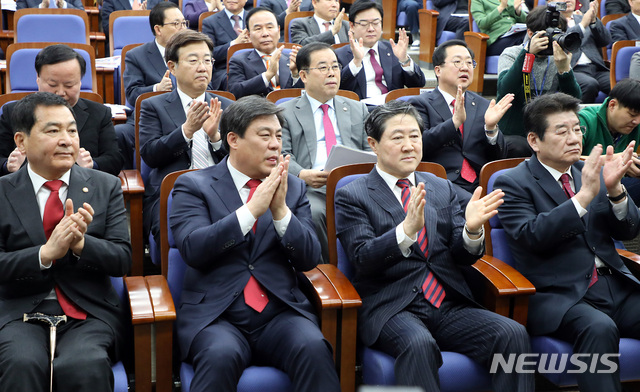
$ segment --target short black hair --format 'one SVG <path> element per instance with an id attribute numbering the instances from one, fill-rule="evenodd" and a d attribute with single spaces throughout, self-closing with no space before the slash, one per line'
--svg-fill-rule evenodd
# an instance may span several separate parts
<path id="1" fill-rule="evenodd" d="M 335 53 L 334 49 L 329 44 L 322 42 L 311 42 L 311 43 L 304 45 L 298 52 L 296 56 L 296 66 L 298 70 L 304 70 L 309 68 L 311 64 L 311 55 L 317 51 L 329 49 Z"/>
<path id="2" fill-rule="evenodd" d="M 544 140 L 544 136 L 548 125 L 547 117 L 552 114 L 566 112 L 573 112 L 577 115 L 580 109 L 580 100 L 574 97 L 564 93 L 554 93 L 552 94 L 544 94 L 533 99 L 530 103 L 525 106 L 523 117 L 525 129 L 527 133 L 532 132 L 536 134 L 540 140 Z"/>
<path id="3" fill-rule="evenodd" d="M 75 59 L 78 61 L 80 67 L 81 77 L 84 77 L 86 70 L 86 61 L 77 51 L 65 44 L 53 44 L 55 45 L 50 45 L 44 48 L 36 55 L 35 62 L 35 67 L 38 77 L 43 66 L 48 65 L 53 65 Z"/>
<path id="4" fill-rule="evenodd" d="M 616 99 L 621 106 L 632 110 L 640 114 L 640 80 L 632 78 L 626 78 L 616 83 L 616 84 L 611 90 L 609 97 L 611 99 Z"/>
<path id="5" fill-rule="evenodd" d="M 374 8 L 378 10 L 381 16 L 382 20 L 384 16 L 384 12 L 382 6 L 375 1 L 367 0 L 356 0 L 349 9 L 349 21 L 353 23 L 355 22 L 357 14 L 363 11 L 369 10 Z"/>
<path id="6" fill-rule="evenodd" d="M 379 142 L 386 129 L 386 122 L 391 118 L 397 115 L 404 114 L 414 117 L 419 127 L 421 134 L 423 131 L 423 121 L 421 116 L 417 109 L 406 101 L 400 100 L 393 100 L 376 107 L 367 117 L 364 124 L 364 129 L 368 136 Z"/>
<path id="7" fill-rule="evenodd" d="M 213 43 L 211 39 L 208 35 L 189 29 L 185 29 L 177 32 L 169 39 L 165 48 L 165 62 L 173 61 L 175 64 L 179 59 L 179 49 L 191 43 L 205 42 L 212 53 L 213 49 Z"/>
<path id="8" fill-rule="evenodd" d="M 543 5 L 535 8 L 528 13 L 525 21 L 527 29 L 528 29 L 535 33 L 535 32 L 545 30 L 550 26 L 547 25 L 546 16 L 547 7 Z M 562 31 L 566 31 L 567 27 L 567 23 L 565 17 L 559 17 L 559 27 Z"/>
<path id="9" fill-rule="evenodd" d="M 442 65 L 445 61 L 447 53 L 447 48 L 454 46 L 462 46 L 466 48 L 469 52 L 472 59 L 474 59 L 474 52 L 468 47 L 467 43 L 463 40 L 456 39 L 452 39 L 445 42 L 439 45 L 434 51 L 432 57 L 432 63 L 434 67 Z"/>
<path id="10" fill-rule="evenodd" d="M 35 113 L 38 106 L 66 106 L 75 118 L 75 115 L 71 107 L 64 98 L 55 94 L 47 92 L 36 92 L 26 96 L 16 103 L 12 111 L 11 120 L 14 134 L 20 132 L 30 135 L 31 130 L 37 121 L 36 115 Z"/>
<path id="11" fill-rule="evenodd" d="M 260 7 L 255 7 L 248 11 L 245 18 L 245 26 L 248 30 L 250 25 L 249 22 L 250 20 L 256 13 L 261 12 L 266 12 L 264 11 L 271 13 L 276 21 L 276 25 L 279 26 L 277 22 L 277 15 L 270 9 L 265 7 L 259 6 Z"/>
<path id="12" fill-rule="evenodd" d="M 249 95 L 241 98 L 227 107 L 222 114 L 219 127 L 221 135 L 221 139 L 226 150 L 231 151 L 227 140 L 227 136 L 231 131 L 243 139 L 247 129 L 254 120 L 260 117 L 267 116 L 276 115 L 281 127 L 286 122 L 282 113 L 284 109 L 267 100 L 266 98 L 255 95 Z"/>
<path id="13" fill-rule="evenodd" d="M 164 25 L 165 12 L 169 9 L 173 8 L 177 8 L 179 9 L 178 5 L 170 1 L 161 1 L 154 6 L 150 12 L 149 18 L 149 22 L 151 30 L 154 36 L 156 35 L 155 30 L 155 25 L 160 25 L 160 26 Z"/>

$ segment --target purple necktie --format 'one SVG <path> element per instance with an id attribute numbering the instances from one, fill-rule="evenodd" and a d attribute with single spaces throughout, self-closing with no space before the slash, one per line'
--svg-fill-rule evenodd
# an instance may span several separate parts
<path id="1" fill-rule="evenodd" d="M 378 62 L 375 57 L 375 52 L 374 48 L 369 50 L 370 57 L 370 61 L 374 70 L 375 76 L 375 83 L 381 91 L 382 94 L 386 94 L 388 91 L 387 87 L 382 83 L 383 70 Z"/>

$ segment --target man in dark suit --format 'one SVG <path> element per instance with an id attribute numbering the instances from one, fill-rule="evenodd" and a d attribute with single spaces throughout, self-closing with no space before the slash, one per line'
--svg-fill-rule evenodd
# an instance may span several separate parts
<path id="1" fill-rule="evenodd" d="M 378 163 L 370 173 L 339 189 L 336 195 L 336 212 L 337 234 L 356 273 L 352 282 L 363 300 L 358 322 L 359 336 L 364 344 L 385 352 L 395 358 L 395 376 L 398 385 L 418 386 L 427 391 L 439 391 L 438 369 L 442 362 L 440 351 L 461 352 L 488 368 L 495 353 L 520 355 L 529 351 L 529 342 L 525 328 L 516 322 L 481 308 L 474 300 L 462 272 L 462 267 L 471 265 L 482 255 L 484 248 L 483 224 L 496 213 L 504 195 L 499 189 L 480 199 L 481 188 L 476 190 L 463 214 L 451 182 L 426 173 L 415 172 L 422 156 L 422 122 L 418 111 L 405 101 L 390 101 L 372 111 L 365 124 L 369 143 L 378 157 Z M 499 371 L 493 375 L 494 391 L 533 391 L 533 374 L 504 373 Z"/>
<path id="2" fill-rule="evenodd" d="M 233 93 L 236 98 L 254 94 L 264 96 L 274 90 L 302 86 L 296 66 L 295 59 L 298 48 L 292 49 L 289 55 L 281 55 L 284 47 L 276 48 L 280 37 L 280 31 L 274 12 L 262 7 L 256 7 L 247 13 L 246 21 L 249 33 L 249 39 L 255 49 L 234 55 L 229 61 L 228 90 Z"/>
<path id="3" fill-rule="evenodd" d="M 287 15 L 292 12 L 303 11 L 313 11 L 314 9 L 312 4 L 312 0 L 290 0 L 292 1 L 284 0 L 262 0 L 259 6 L 267 8 L 274 12 L 277 16 L 278 23 L 282 32 L 285 28 L 284 24 L 286 16 Z"/>
<path id="4" fill-rule="evenodd" d="M 616 14 L 621 14 L 619 13 L 625 14 L 630 12 L 630 8 L 633 2 L 638 2 L 635 0 L 607 0 L 605 4 L 605 15 Z"/>
<path id="5" fill-rule="evenodd" d="M 142 160 L 151 168 L 145 188 L 143 211 L 145 233 L 150 230 L 159 244 L 159 203 L 160 185 L 165 176 L 172 172 L 192 168 L 202 168 L 218 163 L 225 155 L 218 130 L 220 112 L 230 104 L 230 100 L 206 92 L 211 76 L 213 61 L 211 54 L 213 47 L 211 40 L 204 34 L 187 29 L 174 34 L 167 44 L 165 56 L 169 69 L 176 80 L 176 89 L 171 92 L 146 99 L 142 102 L 139 127 Z"/>
<path id="6" fill-rule="evenodd" d="M 469 22 L 468 17 L 452 16 L 452 14 L 468 14 L 468 0 L 433 0 L 434 9 L 439 12 L 437 20 L 436 37 L 436 43 L 439 40 L 443 30 L 455 32 L 455 39 L 464 40 L 464 32 L 469 31 Z"/>
<path id="7" fill-rule="evenodd" d="M 610 26 L 609 26 L 611 34 L 612 42 L 616 42 L 622 40 L 640 40 L 640 0 L 630 0 L 628 3 L 630 7 L 630 11 L 627 11 L 625 16 L 610 22 Z M 610 4 L 608 0 L 607 5 Z"/>
<path id="8" fill-rule="evenodd" d="M 343 68 L 342 73 L 341 89 L 354 91 L 363 99 L 378 96 L 392 90 L 407 87 L 424 87 L 426 81 L 424 73 L 419 66 L 415 64 L 407 52 L 408 46 L 408 37 L 404 29 L 400 29 L 398 43 L 381 41 L 383 10 L 380 4 L 367 0 L 358 0 L 351 6 L 349 15 L 350 25 L 350 45 L 338 49 L 336 53 Z"/>
<path id="9" fill-rule="evenodd" d="M 584 163 L 580 161 L 583 129 L 578 120 L 579 100 L 562 93 L 539 96 L 524 108 L 524 127 L 529 131 L 527 139 L 535 153 L 531 158 L 498 178 L 494 184 L 505 192 L 505 202 L 499 209 L 499 216 L 508 238 L 516 268 L 536 286 L 536 294 L 529 300 L 528 329 L 532 335 L 550 335 L 572 343 L 574 352 L 585 355 L 618 353 L 620 337 L 640 338 L 640 283 L 630 272 L 617 253 L 612 237 L 618 240 L 632 240 L 640 231 L 640 213 L 621 183 L 621 179 L 632 163 L 634 141 L 620 154 L 613 155 L 613 146 L 607 146 L 606 156 L 601 156 L 603 150 L 600 144 L 596 145 Z M 594 360 L 588 371 L 576 374 L 580 391 L 621 391 L 618 357 L 609 359 L 617 365 L 612 373 L 609 365 Z"/>
<path id="10" fill-rule="evenodd" d="M 119 178 L 75 165 L 79 149 L 79 136 L 72 109 L 64 99 L 51 93 L 33 93 L 17 103 L 14 108 L 15 143 L 28 159 L 28 163 L 17 172 L 0 179 L 1 214 L 0 225 L 0 293 L 0 391 L 49 391 L 49 326 L 23 322 L 23 314 L 37 312 L 53 315 L 67 315 L 67 321 L 58 327 L 53 390 L 113 392 L 113 376 L 111 364 L 124 340 L 123 336 L 125 311 L 111 283 L 110 276 L 122 276 L 130 270 L 131 258 L 127 221 Z"/>
<path id="11" fill-rule="evenodd" d="M 450 40 L 438 46 L 433 54 L 432 59 L 438 83 L 438 88 L 408 100 L 420 112 L 424 124 L 422 160 L 439 163 L 446 169 L 448 178 L 453 184 L 461 204 L 461 208 L 465 208 L 479 182 L 480 171 L 484 164 L 494 160 L 506 158 L 507 149 L 505 140 L 497 125 L 503 114 L 510 108 L 513 95 L 508 93 L 497 105 L 495 100 L 489 101 L 477 94 L 466 90 L 473 80 L 473 70 L 475 66 L 474 55 L 463 40 Z"/>
<path id="12" fill-rule="evenodd" d="M 183 175 L 176 181 L 173 197 L 170 225 L 181 255 L 187 265 L 176 327 L 181 356 L 193 364 L 195 372 L 191 387 L 193 391 L 234 391 L 245 368 L 252 364 L 260 364 L 279 368 L 290 376 L 293 391 L 338 392 L 340 388 L 332 357 L 331 348 L 319 329 L 312 305 L 298 287 L 297 273 L 314 268 L 320 259 L 320 247 L 314 232 L 304 182 L 288 174 L 289 159 L 281 156 L 281 129 L 283 122 L 280 109 L 263 98 L 250 95 L 233 104 L 222 114 L 221 125 L 224 144 L 230 155 L 217 166 Z"/>
<path id="13" fill-rule="evenodd" d="M 227 52 L 230 46 L 241 43 L 249 43 L 249 36 L 246 27 L 246 19 L 247 13 L 243 8 L 247 0 L 230 0 L 224 2 L 224 10 L 204 19 L 203 24 L 202 32 L 210 37 L 214 44 L 213 57 L 215 61 L 215 66 L 212 78 L 212 89 L 219 90 L 227 90 Z"/>
<path id="14" fill-rule="evenodd" d="M 80 138 L 80 151 L 77 162 L 81 167 L 92 168 L 115 175 L 119 173 L 122 167 L 123 160 L 118 150 L 110 109 L 102 104 L 91 101 L 80 97 L 81 80 L 86 70 L 86 64 L 83 57 L 67 45 L 59 44 L 49 46 L 41 50 L 36 57 L 35 62 L 38 90 L 57 94 L 61 96 L 72 106 Z M 12 138 L 14 131 L 12 120 L 13 102 L 4 106 L 0 121 L 0 174 L 4 175 L 18 170 L 22 165 L 26 156 L 16 147 Z"/>
<path id="15" fill-rule="evenodd" d="M 328 249 L 326 219 L 326 183 L 329 172 L 323 171 L 333 145 L 341 145 L 360 150 L 370 150 L 363 127 L 364 121 L 368 114 L 366 104 L 336 95 L 340 84 L 340 67 L 333 49 L 327 43 L 313 42 L 302 47 L 296 57 L 296 63 L 305 86 L 305 94 L 282 104 L 286 125 L 283 131 L 283 154 L 290 156 L 290 173 L 304 180 L 307 185 L 307 195 L 310 203 L 312 216 L 322 249 L 323 261 L 328 262 Z"/>
<path id="16" fill-rule="evenodd" d="M 123 78 L 127 103 L 130 108 L 134 108 L 138 96 L 144 93 L 154 91 L 170 91 L 174 88 L 172 79 L 163 57 L 168 40 L 178 31 L 186 28 L 185 19 L 177 5 L 169 1 L 161 1 L 151 11 L 149 17 L 150 26 L 155 37 L 153 41 L 146 43 L 127 52 L 125 58 L 125 66 Z M 129 169 L 133 168 L 133 156 L 135 145 L 135 125 L 134 112 L 128 116 L 126 124 L 115 125 L 119 148 L 124 160 L 124 168 Z"/>
<path id="17" fill-rule="evenodd" d="M 579 49 L 572 53 L 571 65 L 576 79 L 581 89 L 583 103 L 594 103 L 600 91 L 606 94 L 610 93 L 610 69 L 605 65 L 602 55 L 602 49 L 611 43 L 611 35 L 597 16 L 598 10 L 598 1 L 591 2 L 588 9 L 585 13 L 574 13 L 576 5 L 576 0 L 566 0 L 567 9 L 561 14 L 567 19 L 567 33 L 577 32 L 581 39 L 581 45 Z"/>
<path id="18" fill-rule="evenodd" d="M 314 15 L 310 17 L 293 20 L 290 25 L 291 42 L 303 45 L 313 42 L 324 42 L 331 45 L 337 43 L 348 42 L 348 37 L 349 23 L 344 19 L 345 15 L 344 10 L 340 11 L 340 4 L 338 0 L 312 0 L 314 8 Z"/>
<path id="19" fill-rule="evenodd" d="M 16 10 L 27 8 L 59 8 L 63 9 L 65 8 L 85 10 L 83 4 L 81 0 L 68 0 L 70 1 L 62 0 L 16 0 Z"/>

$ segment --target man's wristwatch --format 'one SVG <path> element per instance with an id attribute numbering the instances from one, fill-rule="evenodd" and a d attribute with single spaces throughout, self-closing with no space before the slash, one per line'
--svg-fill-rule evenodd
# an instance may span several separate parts
<path id="1" fill-rule="evenodd" d="M 627 191 L 623 184 L 621 184 L 622 190 L 622 191 L 619 195 L 615 196 L 612 196 L 607 193 L 607 195 L 608 199 L 612 202 L 618 202 L 624 199 L 627 195 Z"/>
<path id="2" fill-rule="evenodd" d="M 404 62 L 400 62 L 400 63 L 403 67 L 409 65 L 411 61 L 411 59 L 408 55 L 407 58 Z"/>
<path id="3" fill-rule="evenodd" d="M 486 136 L 491 137 L 492 137 L 496 136 L 499 130 L 499 127 L 496 125 L 495 129 L 491 130 L 488 130 L 486 127 L 486 123 L 484 129 Z"/>

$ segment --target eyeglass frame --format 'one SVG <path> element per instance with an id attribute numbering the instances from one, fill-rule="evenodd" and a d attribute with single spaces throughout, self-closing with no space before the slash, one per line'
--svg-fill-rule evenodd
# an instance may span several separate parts
<path id="1" fill-rule="evenodd" d="M 369 28 L 369 26 L 378 27 L 382 25 L 382 19 L 378 18 L 369 21 L 363 20 L 356 22 L 354 20 L 353 24 L 357 25 L 364 28 Z"/>
<path id="2" fill-rule="evenodd" d="M 184 20 L 180 22 L 176 21 L 173 22 L 163 23 L 162 26 L 171 25 L 172 25 L 177 29 L 181 26 L 185 28 L 189 28 L 190 22 L 189 24 L 189 20 L 185 20 L 187 19 Z"/>
<path id="3" fill-rule="evenodd" d="M 317 70 L 322 74 L 326 76 L 331 68 L 335 73 L 339 73 L 343 70 L 342 64 L 338 63 L 330 66 L 329 65 L 325 65 L 318 67 L 309 67 L 302 69 L 307 71 L 316 69 Z M 336 70 L 332 68 L 337 67 L 339 68 Z M 327 70 L 323 71 L 322 71 L 325 67 L 326 69 Z"/>
<path id="4" fill-rule="evenodd" d="M 463 63 L 469 67 L 469 65 L 467 61 L 459 60 L 453 60 L 451 61 L 444 61 L 442 64 L 450 63 L 454 65 L 457 69 L 461 69 L 463 64 Z M 477 63 L 475 60 L 471 60 L 472 67 L 471 65 L 470 69 L 474 69 L 477 67 Z M 459 66 L 455 64 L 459 62 Z"/>
<path id="5" fill-rule="evenodd" d="M 212 66 L 215 64 L 215 60 L 212 56 L 211 58 L 199 59 L 189 59 L 179 60 L 175 63 L 183 62 L 186 63 L 190 66 L 192 66 L 196 67 L 201 63 L 206 66 Z M 212 62 L 209 64 L 205 63 L 208 61 Z M 190 63 L 193 61 L 195 63 Z"/>

